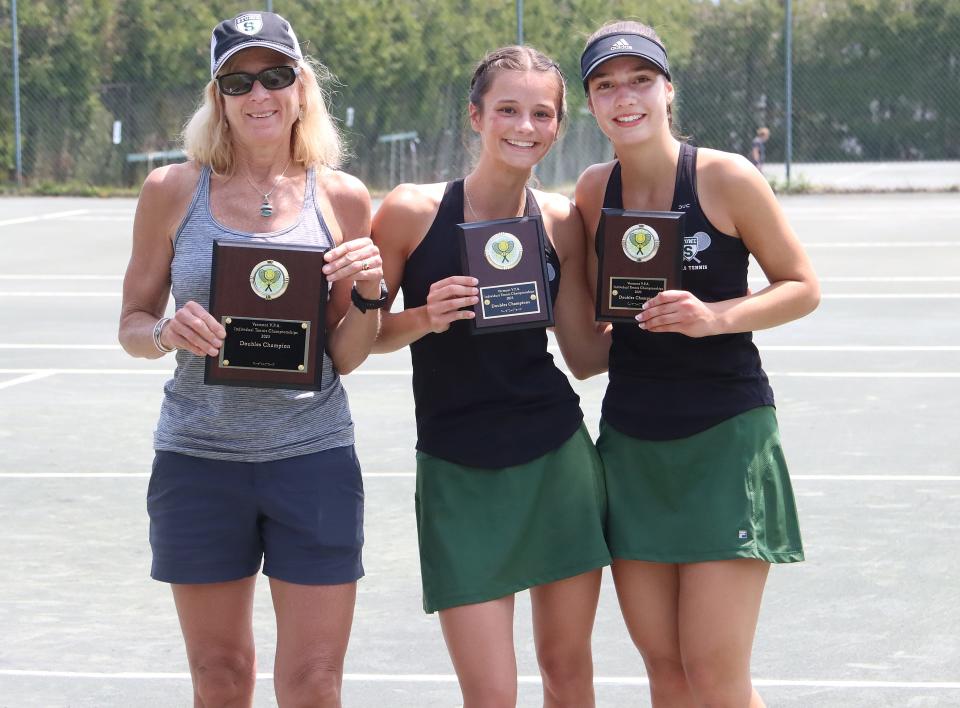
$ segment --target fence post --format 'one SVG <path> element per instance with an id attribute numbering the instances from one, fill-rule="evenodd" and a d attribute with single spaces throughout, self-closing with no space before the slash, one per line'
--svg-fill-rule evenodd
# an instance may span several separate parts
<path id="1" fill-rule="evenodd" d="M 18 188 L 22 186 L 23 177 L 22 168 L 21 116 L 20 109 L 20 97 L 18 33 L 17 0 L 11 0 L 13 72 L 15 139 L 16 179 Z"/>
<path id="2" fill-rule="evenodd" d="M 515 4 L 516 6 L 517 30 L 517 45 L 523 45 L 524 41 L 523 19 L 524 9 L 524 5 L 523 0 L 516 0 Z"/>
<path id="3" fill-rule="evenodd" d="M 785 0 L 786 4 L 785 21 L 785 42 L 786 48 L 785 52 L 786 96 L 786 134 L 785 157 L 785 169 L 786 187 L 790 187 L 791 173 L 793 128 L 792 113 L 792 6 L 791 0 Z"/>

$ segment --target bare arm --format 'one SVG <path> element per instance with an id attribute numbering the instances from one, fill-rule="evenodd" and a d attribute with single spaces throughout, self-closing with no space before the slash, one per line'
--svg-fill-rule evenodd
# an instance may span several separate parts
<path id="1" fill-rule="evenodd" d="M 372 309 L 362 312 L 351 303 L 351 292 L 355 282 L 358 293 L 365 299 L 374 300 L 380 297 L 380 283 L 383 273 L 379 250 L 369 237 L 371 224 L 371 205 L 368 191 L 359 180 L 343 173 L 326 172 L 321 184 L 340 231 L 339 244 L 325 254 L 324 273 L 332 286 L 327 312 L 327 347 L 335 367 L 344 376 L 359 367 L 370 353 L 380 322 L 380 310 Z"/>
<path id="2" fill-rule="evenodd" d="M 540 200 L 548 230 L 561 264 L 560 287 L 555 308 L 555 334 L 565 361 L 576 378 L 584 379 L 607 370 L 610 338 L 606 331 L 598 329 L 594 317 L 595 309 L 588 285 L 586 270 L 587 247 L 582 220 L 578 211 L 570 201 L 560 195 L 543 195 Z"/>
<path id="3" fill-rule="evenodd" d="M 433 221 L 439 204 L 437 191 L 443 185 L 400 185 L 389 194 L 376 214 L 373 225 L 373 239 L 380 248 L 384 263 L 384 272 L 390 293 L 391 306 L 402 281 L 406 261 L 422 240 Z M 374 351 L 383 353 L 398 350 L 432 332 L 444 332 L 455 320 L 473 318 L 473 312 L 459 309 L 477 303 L 476 279 L 465 276 L 452 276 L 431 285 L 426 305 L 397 312 L 384 312 L 380 333 L 374 346 Z"/>
<path id="4" fill-rule="evenodd" d="M 703 170 L 698 172 L 701 204 L 708 217 L 719 229 L 740 237 L 766 274 L 770 285 L 755 293 L 717 303 L 704 303 L 686 291 L 668 291 L 661 293 L 647 303 L 644 311 L 638 318 L 642 327 L 652 332 L 678 332 L 694 337 L 766 329 L 803 317 L 817 307 L 820 297 L 819 285 L 810 262 L 764 177 L 742 157 L 705 150 L 706 158 Z"/>
<path id="5" fill-rule="evenodd" d="M 152 332 L 165 311 L 170 293 L 170 267 L 173 256 L 173 241 L 177 227 L 185 214 L 199 175 L 196 165 L 189 163 L 158 168 L 149 174 L 142 188 L 135 215 L 131 256 L 125 275 L 118 338 L 125 351 L 136 357 L 155 359 L 164 355 L 154 344 Z M 190 301 L 161 329 L 160 343 L 165 347 L 186 349 L 199 356 L 216 355 L 225 335 L 223 328 L 197 303 Z"/>

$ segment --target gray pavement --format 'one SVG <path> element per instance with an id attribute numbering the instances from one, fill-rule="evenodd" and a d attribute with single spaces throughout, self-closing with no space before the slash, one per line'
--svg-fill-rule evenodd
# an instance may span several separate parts
<path id="1" fill-rule="evenodd" d="M 796 489 L 808 561 L 774 569 L 766 593 L 754 655 L 753 674 L 769 706 L 811 707 L 960 706 L 960 570 L 955 560 L 960 533 L 960 458 L 955 451 L 960 387 L 960 199 L 954 194 L 788 197 L 782 202 L 824 281 L 821 309 L 804 320 L 756 335 L 778 398 L 778 414 Z M 0 282 L 0 538 L 4 570 L 0 584 L 0 706 L 188 706 L 192 697 L 183 648 L 169 589 L 148 579 L 145 498 L 152 432 L 171 359 L 150 362 L 128 358 L 115 346 L 120 281 L 129 253 L 132 200 L 6 199 L 0 224 L 0 259 L 7 274 Z M 365 566 L 347 664 L 343 699 L 347 707 L 446 708 L 462 705 L 436 619 L 421 612 L 413 500 L 413 413 L 407 352 L 373 357 L 345 381 L 355 418 L 367 497 Z M 594 641 L 599 707 L 649 706 L 642 664 L 625 634 L 608 573 L 604 579 Z M 258 707 L 275 705 L 269 678 L 275 634 L 267 584 L 260 582 L 255 610 L 259 660 Z M 519 595 L 515 627 L 523 707 L 540 705 L 527 595 Z M 591 430 L 595 431 L 606 377 L 576 383 Z M 753 288 L 762 287 L 763 273 L 752 271 Z"/>
<path id="2" fill-rule="evenodd" d="M 791 184 L 805 184 L 811 187 L 845 191 L 872 190 L 960 190 L 960 161 L 913 161 L 909 162 L 853 162 L 831 163 L 791 163 Z M 782 163 L 765 164 L 763 172 L 769 177 L 773 177 L 783 184 L 786 178 L 786 166 Z"/>

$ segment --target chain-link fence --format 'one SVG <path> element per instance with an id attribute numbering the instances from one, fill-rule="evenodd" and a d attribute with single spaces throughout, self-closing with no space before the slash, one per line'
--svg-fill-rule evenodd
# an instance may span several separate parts
<path id="1" fill-rule="evenodd" d="M 170 0 L 18 0 L 22 173 L 25 186 L 51 191 L 77 190 L 89 185 L 136 186 L 151 165 L 178 158 L 179 131 L 196 104 L 208 75 L 209 31 L 218 20 L 249 9 L 248 2 Z M 473 65 L 486 50 L 517 41 L 517 0 L 274 0 L 272 9 L 290 19 L 307 52 L 325 63 L 340 80 L 333 95 L 333 110 L 349 139 L 352 157 L 346 167 L 373 188 L 384 189 L 402 181 L 436 181 L 464 173 L 472 159 L 465 122 L 467 86 Z M 793 160 L 800 161 L 960 160 L 960 0 L 799 0 L 793 3 Z M 609 147 L 586 110 L 578 79 L 578 56 L 587 35 L 607 19 L 629 17 L 654 25 L 668 47 L 677 91 L 676 122 L 693 143 L 746 154 L 758 126 L 770 127 L 767 161 L 783 161 L 787 135 L 785 5 L 781 0 L 633 0 L 523 0 L 524 40 L 557 59 L 569 78 L 570 119 L 564 137 L 537 172 L 543 185 L 569 186 L 586 165 L 610 157 Z M 0 51 L 5 69 L 0 75 L 0 183 L 15 184 L 16 166 L 13 71 L 13 0 L 0 0 Z"/>

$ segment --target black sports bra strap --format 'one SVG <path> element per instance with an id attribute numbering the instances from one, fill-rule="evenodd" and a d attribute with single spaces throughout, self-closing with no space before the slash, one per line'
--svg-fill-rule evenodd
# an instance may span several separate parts
<path id="1" fill-rule="evenodd" d="M 688 205 L 687 208 L 696 201 L 696 148 L 686 143 L 681 143 L 678 161 L 672 209 L 676 211 L 680 210 L 680 205 Z"/>
<path id="2" fill-rule="evenodd" d="M 525 191 L 525 199 L 524 216 L 541 216 L 541 211 L 532 190 L 528 186 Z"/>
<path id="3" fill-rule="evenodd" d="M 620 161 L 616 161 L 608 179 L 605 192 L 602 206 L 606 208 L 610 208 L 623 209 L 622 187 L 621 166 Z"/>

